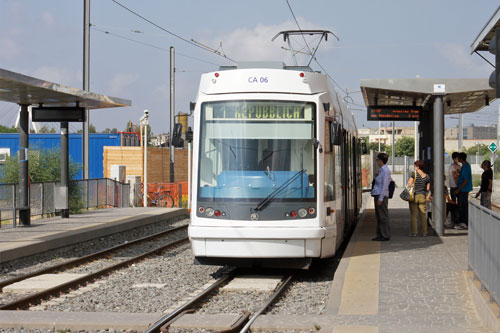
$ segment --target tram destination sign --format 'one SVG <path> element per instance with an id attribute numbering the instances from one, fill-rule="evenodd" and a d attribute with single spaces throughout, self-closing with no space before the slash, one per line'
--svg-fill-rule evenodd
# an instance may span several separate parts
<path id="1" fill-rule="evenodd" d="M 250 103 L 246 104 L 228 104 L 214 105 L 213 114 L 213 119 L 256 119 L 279 120 L 294 120 L 305 119 L 305 108 L 304 104 L 267 104 Z"/>
<path id="2" fill-rule="evenodd" d="M 367 116 L 367 121 L 374 120 L 383 120 L 406 121 L 419 121 L 422 113 L 422 107 L 400 106 L 377 106 L 375 107 L 368 107 Z"/>

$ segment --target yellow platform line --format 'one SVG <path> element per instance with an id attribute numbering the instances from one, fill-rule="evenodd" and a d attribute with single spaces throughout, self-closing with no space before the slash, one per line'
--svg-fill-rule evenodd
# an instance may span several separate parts
<path id="1" fill-rule="evenodd" d="M 374 315 L 378 313 L 379 291 L 380 250 L 381 242 L 370 241 L 375 233 L 374 227 L 374 223 L 365 223 L 365 219 L 359 223 L 358 237 L 354 248 L 345 274 L 340 306 L 339 309 L 339 314 L 350 315 Z M 370 221 L 376 217 L 372 214 L 370 214 Z"/>
<path id="2" fill-rule="evenodd" d="M 333 331 L 333 333 L 378 333 L 378 327 L 374 326 L 337 326 Z"/>

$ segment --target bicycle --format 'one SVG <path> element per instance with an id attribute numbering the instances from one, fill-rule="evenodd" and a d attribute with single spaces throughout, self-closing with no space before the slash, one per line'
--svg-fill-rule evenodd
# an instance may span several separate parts
<path id="1" fill-rule="evenodd" d="M 166 191 L 168 190 L 162 191 L 164 186 L 160 186 L 159 188 L 158 186 L 158 191 L 154 192 L 155 196 L 156 197 L 152 198 L 148 195 L 148 206 L 162 207 L 166 207 L 170 208 L 174 207 L 175 202 L 173 198 L 170 194 L 171 191 Z"/>

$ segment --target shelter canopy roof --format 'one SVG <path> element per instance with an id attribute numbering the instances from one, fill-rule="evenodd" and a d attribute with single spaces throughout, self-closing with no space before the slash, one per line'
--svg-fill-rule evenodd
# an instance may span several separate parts
<path id="1" fill-rule="evenodd" d="M 488 84 L 488 79 L 433 79 L 415 78 L 413 79 L 361 79 L 361 88 L 365 104 L 369 107 L 378 106 L 412 106 L 425 107 L 433 95 L 444 95 L 444 114 L 453 114 L 474 112 L 479 110 L 495 99 L 495 91 Z M 436 93 L 434 85 L 444 85 L 444 92 Z"/>
<path id="2" fill-rule="evenodd" d="M 35 105 L 42 104 L 45 106 L 75 106 L 77 101 L 80 107 L 94 109 L 118 107 L 131 106 L 131 101 L 129 100 L 106 96 L 42 80 L 6 70 L 0 68 L 0 101 L 4 101 L 19 104 Z"/>
<path id="3" fill-rule="evenodd" d="M 486 24 L 480 32 L 474 41 L 471 45 L 471 54 L 477 51 L 488 51 L 489 45 L 495 34 L 496 28 L 500 27 L 500 6 Z"/>

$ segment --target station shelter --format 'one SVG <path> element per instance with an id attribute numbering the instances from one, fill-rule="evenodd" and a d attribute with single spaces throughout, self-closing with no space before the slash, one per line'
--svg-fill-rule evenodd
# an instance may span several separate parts
<path id="1" fill-rule="evenodd" d="M 60 122 L 61 134 L 61 177 L 60 184 L 56 189 L 56 209 L 60 209 L 63 217 L 69 217 L 68 191 L 69 139 L 68 122 L 84 122 L 86 118 L 86 111 L 92 109 L 100 109 L 116 107 L 131 106 L 131 101 L 123 99 L 101 95 L 88 91 L 70 87 L 6 70 L 0 68 L 0 101 L 15 103 L 20 106 L 19 123 L 19 149 L 18 153 L 19 163 L 19 218 L 21 226 L 30 226 L 29 183 L 28 178 L 29 124 L 28 107 L 32 107 L 31 120 L 45 122 Z"/>
<path id="2" fill-rule="evenodd" d="M 439 79 L 416 78 L 412 79 L 362 79 L 360 84 L 364 100 L 367 107 L 367 120 L 384 121 L 418 121 L 419 149 L 415 158 L 423 160 L 426 166 L 426 170 L 431 176 L 433 184 L 444 184 L 444 177 L 447 172 L 447 168 L 444 164 L 444 115 L 469 113 L 478 111 L 495 99 L 495 91 L 488 85 L 488 79 Z M 432 206 L 433 210 L 432 218 L 436 232 L 440 235 L 444 235 L 444 219 L 445 215 L 444 202 L 444 186 L 433 186 Z"/>

